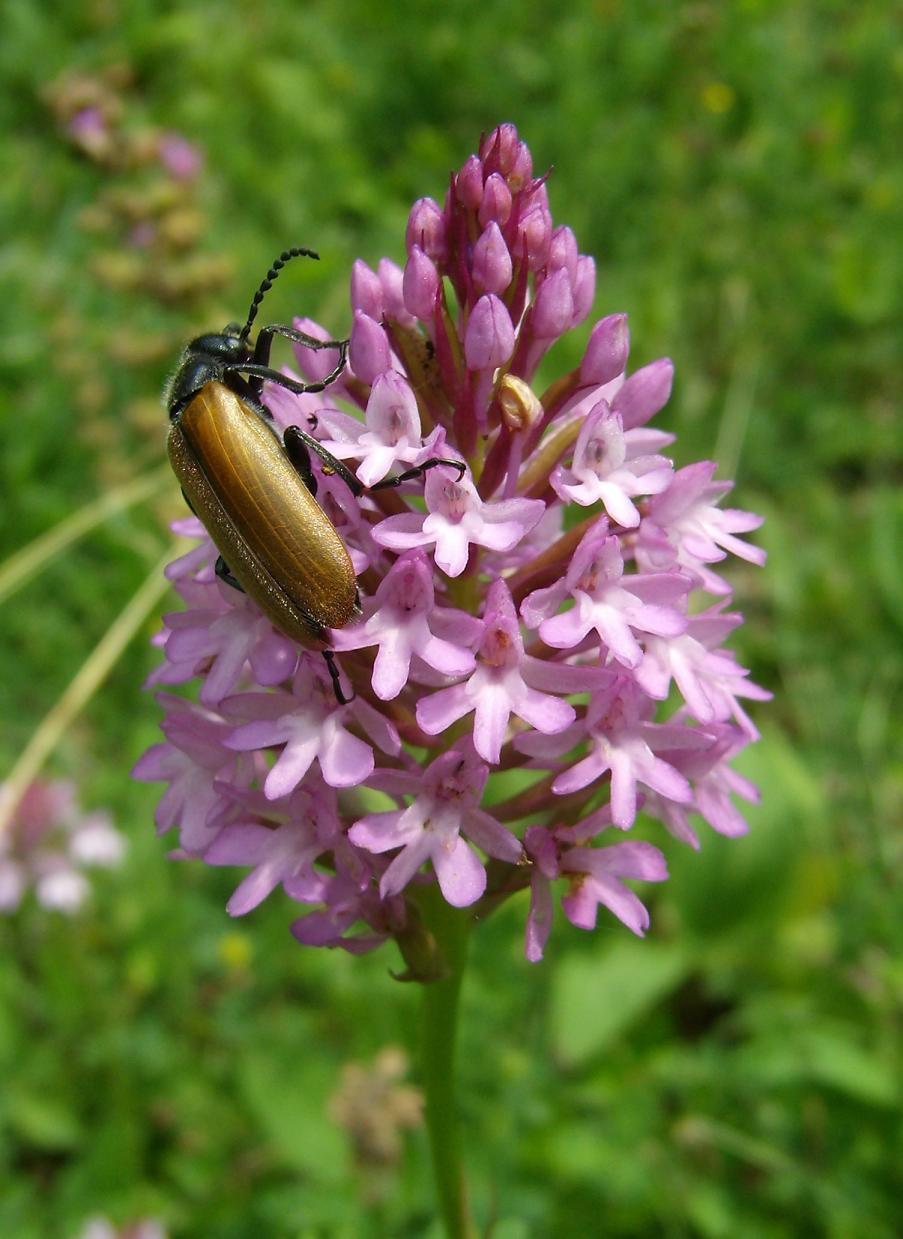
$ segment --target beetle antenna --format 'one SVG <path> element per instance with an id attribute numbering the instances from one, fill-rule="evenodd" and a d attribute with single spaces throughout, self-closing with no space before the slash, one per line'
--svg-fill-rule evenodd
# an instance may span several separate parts
<path id="1" fill-rule="evenodd" d="M 271 266 L 255 294 L 250 307 L 247 320 L 239 335 L 239 341 L 245 343 L 248 339 L 250 331 L 262 301 L 280 272 L 293 258 L 304 256 L 319 261 L 319 255 L 310 249 L 302 248 L 293 248 L 283 251 Z"/>

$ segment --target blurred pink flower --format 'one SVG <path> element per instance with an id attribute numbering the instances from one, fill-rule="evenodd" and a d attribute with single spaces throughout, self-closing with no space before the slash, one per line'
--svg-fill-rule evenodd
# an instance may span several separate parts
<path id="1" fill-rule="evenodd" d="M 178 133 L 170 132 L 161 135 L 158 144 L 158 152 L 160 163 L 174 181 L 189 181 L 195 179 L 202 170 L 204 161 L 203 155 L 198 147 Z"/>
<path id="2" fill-rule="evenodd" d="M 29 888 L 33 888 L 37 901 L 46 908 L 70 914 L 78 910 L 90 893 L 90 883 L 82 869 L 93 867 L 108 868 L 117 866 L 122 860 L 126 846 L 124 836 L 115 829 L 108 815 L 102 811 L 82 812 L 77 805 L 75 784 L 65 781 L 51 782 L 36 780 L 26 790 L 7 829 L 0 834 L 0 913 L 11 913 L 19 907 Z"/>

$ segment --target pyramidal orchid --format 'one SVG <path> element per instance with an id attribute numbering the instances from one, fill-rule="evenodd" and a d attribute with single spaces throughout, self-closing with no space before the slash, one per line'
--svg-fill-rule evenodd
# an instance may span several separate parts
<path id="1" fill-rule="evenodd" d="M 151 679 L 161 689 L 164 741 L 140 758 L 135 777 L 167 783 L 156 822 L 161 832 L 178 831 L 178 855 L 246 869 L 228 910 L 241 916 L 279 889 L 295 908 L 292 930 L 299 942 L 360 952 L 394 937 L 417 976 L 417 931 L 430 898 L 478 916 L 523 890 L 527 959 L 541 959 L 557 903 L 572 925 L 591 930 L 601 908 L 641 936 L 650 917 L 631 883 L 665 880 L 665 857 L 655 844 L 623 835 L 656 820 L 677 840 L 699 847 L 691 816 L 732 837 L 746 829 L 733 795 L 751 801 L 757 793 L 729 764 L 757 734 L 737 698 L 766 698 L 723 644 L 738 624 L 720 568 L 730 554 L 761 564 L 765 554 L 740 538 L 761 523 L 751 514 L 718 506 L 729 488 L 708 461 L 677 469 L 667 453 L 675 436 L 652 423 L 669 400 L 673 365 L 666 359 L 630 371 L 627 317 L 612 313 L 592 326 L 580 363 L 565 374 L 538 374 L 552 345 L 587 320 L 595 297 L 595 267 L 568 227 L 553 224 L 546 183 L 513 126 L 503 124 L 453 176 L 443 204 L 424 197 L 409 212 L 405 264 L 356 262 L 351 272 L 350 361 L 342 376 L 322 393 L 296 395 L 270 383 L 263 394 L 276 426 L 300 425 L 355 474 L 363 496 L 315 461 L 318 500 L 349 550 L 363 602 L 360 620 L 330 635 L 348 701 L 339 700 L 320 654 L 297 647 L 213 571 L 218 552 L 197 519 L 178 522 L 196 545 L 168 570 L 183 607 L 166 617 L 159 641 L 165 661 Z M 338 362 L 334 352 L 296 347 L 296 379 L 321 380 Z M 299 318 L 295 327 L 320 339 L 331 337 L 319 324 Z M 400 474 L 410 475 L 398 487 L 370 489 Z M 169 690 L 192 683 L 194 702 Z"/>

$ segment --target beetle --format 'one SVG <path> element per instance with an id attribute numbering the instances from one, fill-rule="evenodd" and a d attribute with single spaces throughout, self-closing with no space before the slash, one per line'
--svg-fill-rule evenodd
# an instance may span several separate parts
<path id="1" fill-rule="evenodd" d="M 323 653 L 338 701 L 345 702 L 328 638 L 328 628 L 341 628 L 362 614 L 353 565 L 339 534 L 315 499 L 316 485 L 309 454 L 317 454 L 325 473 L 339 473 L 357 497 L 365 490 L 353 473 L 300 427 L 290 425 L 280 437 L 261 399 L 264 379 L 297 394 L 321 392 L 342 374 L 349 340 L 319 340 L 286 325 L 260 327 L 253 346 L 249 337 L 262 300 L 283 267 L 295 257 L 319 258 L 313 250 L 293 248 L 283 251 L 269 269 L 253 298 L 245 325 L 230 324 L 221 332 L 198 336 L 187 345 L 164 396 L 169 415 L 168 456 L 187 503 L 206 528 L 218 550 L 217 576 L 253 599 L 276 628 L 305 647 Z M 270 367 L 271 344 L 277 335 L 313 349 L 339 349 L 339 364 L 321 381 L 305 385 Z M 434 459 L 369 488 L 375 490 L 404 482 L 441 463 L 465 471 L 462 461 Z"/>

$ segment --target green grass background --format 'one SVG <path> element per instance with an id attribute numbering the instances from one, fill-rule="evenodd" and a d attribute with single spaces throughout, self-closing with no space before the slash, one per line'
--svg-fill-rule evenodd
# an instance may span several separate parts
<path id="1" fill-rule="evenodd" d="M 755 711 L 765 737 L 742 766 L 765 793 L 743 841 L 706 836 L 699 856 L 666 843 L 673 880 L 651 893 L 653 932 L 642 944 L 605 918 L 592 936 L 559 924 L 543 966 L 523 962 L 521 903 L 479 930 L 464 998 L 461 1099 L 475 1212 L 497 1239 L 555 1236 L 876 1237 L 899 1234 L 903 1194 L 901 894 L 903 524 L 900 342 L 903 222 L 901 6 L 894 3 L 612 0 L 552 7 L 493 0 L 424 4 L 91 1 L 66 8 L 3 0 L 0 48 L 0 213 L 3 553 L 7 555 L 113 485 L 161 461 L 165 419 L 151 408 L 181 338 L 240 314 L 271 256 L 285 244 L 316 245 L 324 262 L 292 273 L 273 295 L 275 318 L 304 308 L 337 332 L 347 324 L 346 277 L 353 257 L 402 259 L 404 219 L 415 196 L 442 197 L 448 177 L 496 122 L 514 120 L 550 179 L 552 211 L 599 261 L 597 313 L 630 312 L 634 366 L 666 354 L 676 361 L 675 395 L 660 423 L 678 431 L 678 463 L 718 454 L 739 506 L 765 513 L 766 569 L 734 563 L 731 576 L 748 623 L 734 644 L 776 701 Z M 109 806 L 131 842 L 126 868 L 98 881 L 91 907 L 73 922 L 29 908 L 0 924 L 0 1234 L 18 1239 L 71 1239 L 88 1214 L 161 1217 L 175 1237 L 326 1239 L 436 1236 L 425 1142 L 416 1132 L 378 1201 L 367 1196 L 343 1135 L 324 1110 L 345 1063 L 412 1040 L 418 994 L 390 979 L 391 949 L 364 960 L 298 949 L 286 933 L 291 907 L 278 897 L 240 924 L 222 911 L 236 875 L 169 863 L 151 824 L 159 788 L 131 784 L 128 769 L 157 734 L 157 707 L 139 688 L 154 663 L 151 619 L 49 760 L 49 774 L 77 778 L 85 804 Z M 84 228 L 85 212 L 110 190 L 147 188 L 141 169 L 110 173 L 77 154 L 47 107 L 47 87 L 68 72 L 95 74 L 126 64 L 123 126 L 176 129 L 204 149 L 207 164 L 194 198 L 205 223 L 185 262 L 231 263 L 219 290 L 165 298 L 110 281 L 126 248 L 117 236 Z M 162 512 L 144 504 L 104 523 L 2 607 L 0 758 L 6 769 L 167 545 Z M 553 358 L 562 367 L 578 359 L 587 327 Z"/>

